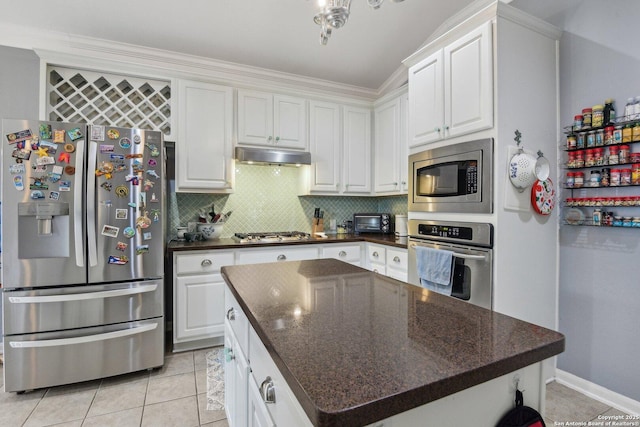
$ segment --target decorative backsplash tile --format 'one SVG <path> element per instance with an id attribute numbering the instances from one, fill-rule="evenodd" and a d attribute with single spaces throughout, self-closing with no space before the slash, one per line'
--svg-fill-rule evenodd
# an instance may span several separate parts
<path id="1" fill-rule="evenodd" d="M 407 214 L 407 196 L 379 197 L 309 196 L 299 196 L 304 170 L 300 168 L 236 164 L 236 185 L 234 193 L 222 195 L 183 193 L 168 190 L 168 239 L 175 238 L 177 226 L 197 221 L 200 209 L 208 213 L 213 205 L 216 212 L 233 212 L 224 228 L 222 237 L 231 237 L 237 232 L 281 231 L 311 231 L 311 218 L 316 207 L 324 211 L 324 218 L 328 228 L 329 219 L 336 219 L 338 225 L 350 219 L 355 212 L 388 212 L 394 214 Z"/>

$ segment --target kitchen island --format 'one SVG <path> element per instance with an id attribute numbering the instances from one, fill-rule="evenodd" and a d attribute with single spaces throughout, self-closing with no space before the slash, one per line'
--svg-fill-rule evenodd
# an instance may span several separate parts
<path id="1" fill-rule="evenodd" d="M 513 404 L 516 380 L 525 391 L 525 405 L 544 410 L 544 378 L 540 362 L 564 351 L 564 337 L 559 333 L 414 286 L 332 259 L 312 260 L 223 267 L 222 274 L 227 285 L 227 317 L 230 332 L 225 334 L 225 347 L 229 347 L 227 338 L 240 342 L 235 357 L 242 351 L 247 363 L 248 404 L 242 397 L 245 393 L 237 382 L 227 386 L 227 402 L 240 392 L 240 396 L 227 407 L 231 426 L 235 427 L 259 415 L 278 426 L 299 424 L 312 426 L 365 426 L 383 419 L 385 424 L 400 427 L 420 421 L 420 425 L 462 425 L 472 419 L 475 425 L 493 425 Z M 251 396 L 260 396 L 267 402 L 275 389 L 275 399 L 261 410 Z M 247 329 L 237 328 L 243 318 Z"/>

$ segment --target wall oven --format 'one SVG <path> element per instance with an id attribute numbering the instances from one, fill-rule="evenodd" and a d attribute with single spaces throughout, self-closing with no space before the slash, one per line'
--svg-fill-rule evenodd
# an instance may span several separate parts
<path id="1" fill-rule="evenodd" d="M 416 255 L 416 248 L 420 246 L 440 250 L 445 250 L 453 252 L 452 282 L 451 296 L 488 309 L 492 309 L 492 301 L 493 225 L 486 223 L 474 223 L 419 220 L 408 220 L 409 237 L 408 242 L 408 279 L 411 284 L 422 286 L 418 273 Z"/>
<path id="2" fill-rule="evenodd" d="M 493 209 L 492 191 L 493 161 L 493 138 L 486 138 L 432 149 L 413 154 L 409 158 L 409 168 L 410 174 L 408 207 L 410 212 L 451 212 L 474 213 L 492 213 Z"/>

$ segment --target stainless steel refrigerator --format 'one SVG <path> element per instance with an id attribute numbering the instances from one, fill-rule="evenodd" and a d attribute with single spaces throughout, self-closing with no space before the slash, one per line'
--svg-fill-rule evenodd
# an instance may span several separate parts
<path id="1" fill-rule="evenodd" d="M 4 334 L 4 391 L 21 391 L 94 379 L 162 366 L 164 358 L 163 278 L 165 222 L 165 198 L 163 138 L 161 132 L 70 123 L 20 120 L 3 120 L 2 149 L 2 294 Z"/>

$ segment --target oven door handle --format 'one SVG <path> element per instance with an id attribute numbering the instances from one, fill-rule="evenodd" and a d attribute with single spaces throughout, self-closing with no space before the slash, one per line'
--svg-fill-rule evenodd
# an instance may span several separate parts
<path id="1" fill-rule="evenodd" d="M 452 252 L 453 256 L 457 258 L 463 259 L 474 260 L 486 260 L 486 255 L 477 255 L 463 254 L 456 252 Z M 414 243 L 410 245 L 414 248 L 420 245 Z"/>

